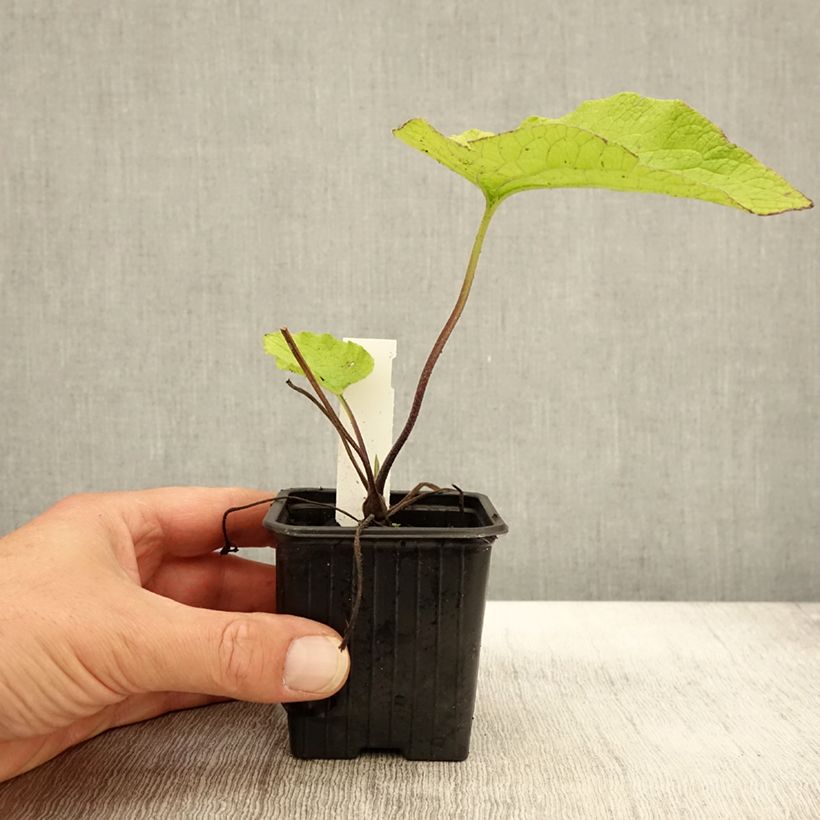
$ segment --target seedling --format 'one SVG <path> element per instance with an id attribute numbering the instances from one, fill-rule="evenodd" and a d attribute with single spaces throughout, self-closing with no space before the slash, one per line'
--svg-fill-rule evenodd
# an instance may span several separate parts
<path id="1" fill-rule="evenodd" d="M 530 117 L 513 130 L 497 134 L 472 129 L 448 138 L 422 119 L 413 119 L 393 132 L 400 139 L 475 184 L 484 194 L 485 208 L 477 230 L 458 297 L 423 366 L 405 424 L 381 464 L 372 460 L 344 394 L 347 387 L 370 374 L 374 361 L 363 347 L 323 334 L 291 333 L 285 328 L 264 337 L 265 352 L 275 357 L 278 367 L 306 377 L 310 390 L 288 381 L 287 385 L 311 401 L 334 427 L 366 493 L 361 511 L 343 511 L 356 522 L 354 545 L 359 582 L 350 623 L 354 623 L 361 596 L 361 531 L 371 525 L 391 526 L 396 513 L 428 494 L 442 491 L 441 487 L 423 481 L 390 508 L 383 498 L 385 482 L 416 423 L 433 370 L 468 301 L 489 223 L 502 202 L 518 192 L 541 188 L 592 187 L 661 194 L 698 199 L 766 216 L 813 207 L 811 201 L 746 151 L 728 141 L 720 129 L 682 101 L 645 98 L 633 93 L 621 93 L 612 97 L 584 102 L 574 111 L 557 119 Z M 334 394 L 350 424 L 349 431 L 326 394 Z"/>
<path id="2" fill-rule="evenodd" d="M 621 93 L 609 98 L 584 102 L 573 112 L 557 119 L 530 117 L 515 129 L 498 135 L 473 129 L 452 137 L 445 137 L 422 119 L 413 119 L 393 132 L 399 138 L 469 180 L 484 193 L 485 205 L 456 304 L 432 347 L 420 375 L 407 420 L 392 447 L 379 466 L 370 461 L 354 418 L 344 398 L 344 389 L 371 373 L 374 361 L 363 347 L 330 336 L 308 333 L 290 334 L 286 329 L 264 336 L 265 351 L 276 358 L 278 367 L 307 377 L 314 395 L 288 381 L 288 385 L 310 399 L 334 426 L 367 492 L 360 518 L 387 524 L 396 510 L 388 509 L 382 496 L 386 479 L 416 422 L 434 367 L 466 305 L 489 224 L 500 204 L 515 193 L 540 188 L 594 187 L 693 198 L 737 208 L 759 215 L 770 215 L 813 207 L 811 201 L 745 150 L 731 143 L 714 124 L 681 101 L 645 98 L 633 93 Z M 337 396 L 355 434 L 349 434 L 327 398 L 325 390 Z M 409 495 L 415 499 L 427 484 L 423 484 Z"/>

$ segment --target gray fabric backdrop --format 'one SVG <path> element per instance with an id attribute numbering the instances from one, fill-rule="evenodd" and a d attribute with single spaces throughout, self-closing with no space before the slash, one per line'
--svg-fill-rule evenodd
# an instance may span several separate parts
<path id="1" fill-rule="evenodd" d="M 333 482 L 335 442 L 319 418 L 294 395 L 260 349 L 260 335 L 283 324 L 350 335 L 398 337 L 397 404 L 403 415 L 426 350 L 452 304 L 482 205 L 478 191 L 391 138 L 390 128 L 422 115 L 447 132 L 510 127 L 526 114 L 561 115 L 582 100 L 626 90 L 687 100 L 810 196 L 819 196 L 820 5 L 815 0 L 660 3 L 656 0 L 453 2 L 146 2 L 2 0 L 0 7 L 0 210 L 2 466 L 0 529 L 8 530 L 69 491 L 184 483 L 282 486 Z M 700 203 L 593 190 L 522 194 L 502 207 L 491 230 L 473 299 L 436 375 L 412 446 L 396 465 L 396 487 L 427 479 L 487 491 L 512 527 L 496 551 L 491 595 L 510 598 L 819 599 L 818 503 L 820 492 L 820 315 L 818 211 L 767 219 Z"/>

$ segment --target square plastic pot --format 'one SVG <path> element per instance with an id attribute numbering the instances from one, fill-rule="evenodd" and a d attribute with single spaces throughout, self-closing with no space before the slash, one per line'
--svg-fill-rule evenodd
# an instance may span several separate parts
<path id="1" fill-rule="evenodd" d="M 362 533 L 363 595 L 360 613 L 350 640 L 351 672 L 347 684 L 334 696 L 326 700 L 286 705 L 292 755 L 303 759 L 353 759 L 365 750 L 397 751 L 412 760 L 465 760 L 469 751 L 491 545 L 508 528 L 485 496 L 466 492 L 462 503 L 456 494 L 431 496 L 405 510 L 397 519 L 398 527 L 369 527 Z M 351 608 L 354 572 L 353 527 L 339 527 L 333 511 L 310 502 L 334 504 L 334 490 L 295 488 L 281 492 L 263 521 L 277 539 L 277 611 L 321 621 L 344 633 Z M 394 492 L 393 503 L 404 495 Z"/>

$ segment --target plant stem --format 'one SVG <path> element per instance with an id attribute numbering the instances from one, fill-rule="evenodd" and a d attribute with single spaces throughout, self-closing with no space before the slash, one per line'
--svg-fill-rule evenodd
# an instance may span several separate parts
<path id="1" fill-rule="evenodd" d="M 361 542 L 361 533 L 375 520 L 372 514 L 359 521 L 354 533 L 353 546 L 354 559 L 353 600 L 350 617 L 339 648 L 341 652 L 347 647 L 356 624 L 362 600 L 363 588 L 363 564 Z"/>
<path id="2" fill-rule="evenodd" d="M 349 420 L 357 442 L 359 452 L 363 462 L 366 478 L 363 482 L 367 491 L 367 495 L 363 507 L 363 513 L 365 517 L 372 512 L 376 519 L 382 521 L 386 518 L 387 510 L 383 497 L 376 491 L 376 482 L 366 445 L 358 422 L 352 410 L 343 395 L 339 395 L 339 401 Z"/>
<path id="3" fill-rule="evenodd" d="M 223 513 L 222 522 L 223 545 L 220 550 L 220 555 L 226 555 L 237 551 L 241 548 L 230 540 L 227 529 L 227 522 L 228 516 L 234 513 L 252 508 L 264 504 L 268 504 L 277 500 L 278 496 L 265 499 L 245 505 L 229 508 Z M 334 505 L 316 501 L 302 497 L 289 494 L 288 499 L 331 510 L 341 513 L 349 518 L 357 524 L 360 520 L 349 512 Z"/>
<path id="4" fill-rule="evenodd" d="M 351 451 L 347 445 L 348 432 L 332 405 L 327 398 L 315 375 L 305 359 L 288 328 L 283 326 L 280 330 L 284 339 L 314 391 L 322 407 L 328 418 L 345 444 L 346 452 L 358 473 L 360 467 L 356 463 Z M 358 446 L 354 448 L 366 466 L 367 462 L 366 454 L 358 452 Z M 369 492 L 373 490 L 371 486 L 366 485 Z"/>
<path id="5" fill-rule="evenodd" d="M 314 404 L 326 418 L 329 418 L 327 412 L 321 402 L 320 402 L 311 394 L 306 390 L 293 383 L 291 379 L 287 379 L 285 383 L 290 388 L 301 395 L 302 395 Z M 351 434 L 346 429 L 345 431 L 344 439 L 359 452 L 357 443 Z"/>
<path id="6" fill-rule="evenodd" d="M 385 459 L 380 468 L 375 487 L 379 493 L 383 492 L 388 474 L 396 458 L 406 442 L 416 423 L 428 383 L 435 365 L 460 317 L 466 304 L 473 282 L 482 246 L 489 224 L 496 209 L 501 200 L 492 201 L 487 199 L 485 209 L 475 237 L 461 289 L 454 307 L 444 326 L 440 332 L 422 370 L 408 417 L 402 430 Z"/>
<path id="7" fill-rule="evenodd" d="M 443 492 L 442 488 L 428 482 L 421 482 L 411 490 L 398 502 L 389 508 L 388 513 L 391 517 L 426 496 Z M 429 488 L 428 492 L 420 492 L 425 488 Z"/>
<path id="8" fill-rule="evenodd" d="M 344 428 L 344 435 L 336 428 L 340 435 L 342 443 L 349 459 L 353 465 L 358 476 L 363 486 L 368 489 L 370 485 L 365 474 L 354 458 L 351 448 L 357 453 L 365 464 L 367 464 L 367 454 L 361 455 L 359 446 L 347 430 Z M 335 426 L 333 420 L 325 409 L 321 402 L 307 391 L 296 385 L 288 378 L 286 385 L 312 402 L 329 421 Z"/>

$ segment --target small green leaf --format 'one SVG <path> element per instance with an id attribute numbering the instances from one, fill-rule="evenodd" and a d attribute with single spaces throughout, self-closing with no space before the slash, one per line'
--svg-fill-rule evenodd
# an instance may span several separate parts
<path id="1" fill-rule="evenodd" d="M 495 134 L 472 129 L 448 139 L 422 119 L 413 119 L 394 132 L 399 138 L 477 185 L 493 203 L 520 191 L 538 188 L 594 187 L 665 194 L 708 201 L 764 215 L 813 207 L 811 201 L 746 151 L 729 142 L 717 126 L 680 100 L 659 100 L 623 92 L 612 97 L 584 102 L 575 111 L 556 120 L 530 116 L 516 130 Z"/>
<path id="2" fill-rule="evenodd" d="M 366 349 L 355 343 L 342 341 L 329 334 L 316 334 L 308 332 L 293 333 L 293 339 L 310 369 L 322 385 L 335 395 L 341 395 L 348 386 L 361 380 L 372 372 L 374 365 L 373 358 Z M 265 334 L 264 341 L 265 352 L 274 357 L 279 369 L 286 370 L 300 375 L 304 374 L 281 332 Z"/>

